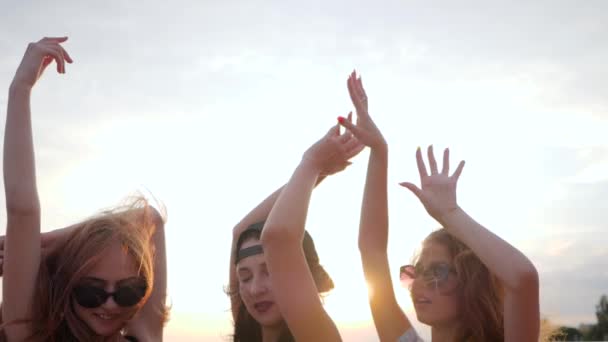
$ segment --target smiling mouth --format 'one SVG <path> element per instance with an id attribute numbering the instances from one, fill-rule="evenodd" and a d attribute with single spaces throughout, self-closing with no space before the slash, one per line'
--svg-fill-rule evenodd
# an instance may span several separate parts
<path id="1" fill-rule="evenodd" d="M 268 311 L 274 304 L 273 302 L 269 301 L 264 301 L 256 303 L 254 305 L 255 310 L 260 313 L 264 313 Z"/>
<path id="2" fill-rule="evenodd" d="M 119 316 L 116 315 L 112 315 L 100 313 L 101 314 L 95 314 L 93 315 L 100 319 L 104 321 L 110 321 L 115 319 Z"/>
<path id="3" fill-rule="evenodd" d="M 417 305 L 430 304 L 432 303 L 429 299 L 425 298 L 417 298 L 414 300 L 414 304 Z"/>

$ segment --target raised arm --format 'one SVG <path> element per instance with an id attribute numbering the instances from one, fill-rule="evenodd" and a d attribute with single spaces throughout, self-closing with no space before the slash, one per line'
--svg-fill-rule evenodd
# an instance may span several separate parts
<path id="1" fill-rule="evenodd" d="M 241 233 L 251 225 L 262 221 L 266 220 L 270 212 L 283 188 L 281 187 L 272 193 L 260 203 L 239 222 L 233 229 L 233 236 L 231 246 L 231 250 L 229 270 L 229 289 L 231 301 L 231 311 L 233 316 L 233 320 L 236 320 L 238 313 L 240 302 L 234 294 L 238 291 L 238 281 L 235 266 L 235 254 L 236 244 Z M 316 185 L 320 184 L 325 177 L 326 176 L 322 176 L 317 179 Z"/>
<path id="2" fill-rule="evenodd" d="M 336 172 L 342 170 L 349 164 L 348 160 L 362 150 L 363 146 L 348 133 L 340 135 L 338 126 L 333 126 L 325 136 L 308 150 L 289 181 L 284 187 L 271 211 L 264 228 L 261 239 L 268 269 L 272 283 L 273 293 L 288 327 L 297 341 L 341 341 L 340 335 L 334 323 L 324 310 L 302 248 L 306 217 L 312 190 L 320 174 Z"/>
<path id="3" fill-rule="evenodd" d="M 163 341 L 163 333 L 168 313 L 166 305 L 167 287 L 167 271 L 164 222 L 163 216 L 153 207 L 146 207 L 144 219 L 149 226 L 154 229 L 151 242 L 153 246 L 154 254 L 154 286 L 151 294 L 147 301 L 142 308 L 132 320 L 126 325 L 126 335 L 136 337 L 138 341 L 143 341 L 158 342 Z"/>
<path id="4" fill-rule="evenodd" d="M 388 231 L 387 179 L 388 157 L 388 148 L 384 138 L 370 116 L 368 110 L 368 99 L 362 85 L 361 79 L 353 72 L 348 79 L 347 85 L 353 103 L 357 112 L 356 126 L 346 120 L 340 120 L 343 126 L 349 130 L 357 139 L 370 148 L 370 153 L 362 205 L 359 232 L 359 245 L 364 273 L 369 289 L 369 301 L 376 330 L 381 341 L 395 342 L 407 330 L 411 328 L 411 324 L 397 303 L 392 283 L 387 253 Z"/>
<path id="5" fill-rule="evenodd" d="M 65 61 L 72 63 L 71 59 L 60 44 L 68 38 L 45 38 L 36 43 L 30 43 L 10 86 L 5 130 L 3 172 L 4 176 L 7 217 L 7 224 L 4 256 L 3 299 L 2 312 L 3 322 L 9 324 L 4 328 L 8 341 L 23 341 L 31 334 L 31 325 L 21 323 L 11 324 L 11 322 L 19 322 L 31 318 L 32 301 L 41 257 L 40 234 L 40 207 L 36 184 L 34 154 L 30 109 L 30 97 L 32 88 L 47 66 L 54 60 L 59 73 L 65 73 Z"/>
<path id="6" fill-rule="evenodd" d="M 502 283 L 505 290 L 504 315 L 504 323 L 505 341 L 509 342 L 522 341 L 538 341 L 540 320 L 539 303 L 539 278 L 535 267 L 525 255 L 471 218 L 457 203 L 456 196 L 456 187 L 458 179 L 464 166 L 464 161 L 460 162 L 453 175 L 449 176 L 449 149 L 444 150 L 442 171 L 438 171 L 437 163 L 434 157 L 432 146 L 427 150 L 431 174 L 429 176 L 419 148 L 416 153 L 416 157 L 421 180 L 421 189 L 411 183 L 400 183 L 405 187 L 412 191 L 420 200 L 429 214 L 446 228 L 448 232 L 467 245 Z"/>

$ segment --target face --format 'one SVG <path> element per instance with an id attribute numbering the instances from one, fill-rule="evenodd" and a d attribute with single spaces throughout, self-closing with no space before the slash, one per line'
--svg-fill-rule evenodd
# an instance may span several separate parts
<path id="1" fill-rule="evenodd" d="M 411 295 L 419 322 L 432 326 L 443 325 L 449 325 L 458 321 L 460 310 L 458 284 L 457 276 L 453 270 L 452 259 L 448 251 L 447 247 L 438 243 L 429 242 L 424 245 L 419 259 L 416 265 L 416 274 L 415 278 L 411 284 Z"/>
<path id="2" fill-rule="evenodd" d="M 138 275 L 136 263 L 119 242 L 114 242 L 103 252 L 98 263 L 77 282 L 77 289 L 81 286 L 94 286 L 93 290 L 103 290 L 109 293 L 118 292 L 116 301 L 114 297 L 110 296 L 99 306 L 92 308 L 84 307 L 75 300 L 73 301 L 76 315 L 83 321 L 97 334 L 103 336 L 110 336 L 119 332 L 132 315 L 132 307 L 119 306 L 115 301 L 124 302 L 125 298 L 133 297 L 134 293 L 141 293 L 141 285 L 145 286 L 145 282 Z"/>
<path id="3" fill-rule="evenodd" d="M 272 290 L 269 274 L 266 265 L 264 254 L 257 254 L 243 259 L 237 264 L 236 268 L 239 285 L 239 290 L 240 296 L 248 312 L 261 325 L 267 327 L 275 327 L 282 324 L 282 317 L 278 307 L 274 300 Z M 246 241 L 241 245 L 241 249 L 261 244 L 258 240 L 251 239 Z"/>

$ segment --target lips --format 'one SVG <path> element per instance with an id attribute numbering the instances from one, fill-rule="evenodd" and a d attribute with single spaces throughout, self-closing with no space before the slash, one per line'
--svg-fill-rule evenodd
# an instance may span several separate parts
<path id="1" fill-rule="evenodd" d="M 423 296 L 418 296 L 420 297 L 414 297 L 413 300 L 415 306 L 426 305 L 430 304 L 433 302 L 427 298 Z"/>
<path id="2" fill-rule="evenodd" d="M 98 319 L 105 322 L 109 322 L 114 320 L 119 317 L 117 316 L 119 315 L 115 315 L 104 313 L 94 313 L 93 315 Z"/>
<path id="3" fill-rule="evenodd" d="M 254 308 L 258 313 L 262 313 L 262 314 L 268 311 L 274 304 L 272 301 L 262 301 L 254 304 Z"/>

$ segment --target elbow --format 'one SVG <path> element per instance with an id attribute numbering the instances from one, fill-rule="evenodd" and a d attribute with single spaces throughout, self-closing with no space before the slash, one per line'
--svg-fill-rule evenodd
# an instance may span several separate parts
<path id="1" fill-rule="evenodd" d="M 287 227 L 266 223 L 260 237 L 260 240 L 264 248 L 270 247 L 296 243 L 297 244 L 301 244 L 303 239 L 303 233 L 299 234 L 292 233 L 290 229 L 287 229 Z"/>
<path id="2" fill-rule="evenodd" d="M 7 191 L 6 196 L 6 206 L 7 216 L 29 217 L 36 216 L 40 216 L 40 204 L 38 198 L 37 193 L 29 194 L 24 194 L 12 192 Z"/>
<path id="3" fill-rule="evenodd" d="M 537 270 L 531 262 L 526 267 L 518 271 L 515 283 L 512 288 L 516 291 L 538 291 L 539 287 L 539 276 Z"/>

